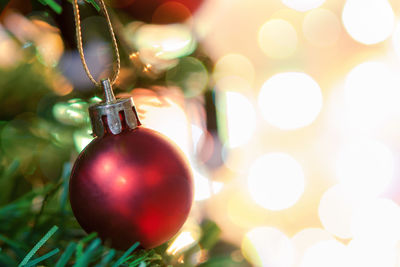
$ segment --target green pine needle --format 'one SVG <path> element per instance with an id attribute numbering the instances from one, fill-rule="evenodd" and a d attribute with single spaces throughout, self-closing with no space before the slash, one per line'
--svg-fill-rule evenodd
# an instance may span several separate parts
<path id="1" fill-rule="evenodd" d="M 39 2 L 40 2 L 44 5 L 48 5 L 52 10 L 58 14 L 61 14 L 62 10 L 62 8 L 58 3 L 53 0 L 39 0 Z"/>
<path id="2" fill-rule="evenodd" d="M 96 265 L 96 267 L 103 267 L 107 266 L 107 265 L 112 259 L 115 255 L 115 250 L 113 249 L 112 248 L 102 260 L 101 263 Z"/>
<path id="3" fill-rule="evenodd" d="M 55 249 L 38 258 L 29 262 L 25 265 L 23 266 L 25 267 L 29 267 L 34 266 L 38 263 L 45 260 L 50 257 L 56 254 L 60 251 L 58 248 Z"/>
<path id="4" fill-rule="evenodd" d="M 138 247 L 140 243 L 138 242 L 137 242 L 129 248 L 112 266 L 113 267 L 117 267 L 124 263 L 127 259 L 128 255 L 130 254 Z"/>
<path id="5" fill-rule="evenodd" d="M 18 267 L 25 266 L 31 258 L 44 243 L 58 230 L 58 228 L 57 226 L 53 226 L 45 235 L 31 250 L 25 257 L 22 261 L 18 266 Z"/>
<path id="6" fill-rule="evenodd" d="M 88 266 L 89 263 L 91 259 L 91 257 L 93 253 L 101 243 L 101 240 L 98 238 L 96 238 L 88 247 L 84 253 L 79 257 L 74 265 L 76 267 L 81 267 Z"/>
<path id="7" fill-rule="evenodd" d="M 57 263 L 56 263 L 55 267 L 64 267 L 67 263 L 73 254 L 76 248 L 76 243 L 72 242 L 70 242 L 65 251 L 61 256 Z"/>

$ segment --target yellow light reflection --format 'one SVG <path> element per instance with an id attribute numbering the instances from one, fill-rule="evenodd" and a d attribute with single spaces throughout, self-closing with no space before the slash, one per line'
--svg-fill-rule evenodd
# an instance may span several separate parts
<path id="1" fill-rule="evenodd" d="M 362 63 L 351 70 L 347 77 L 344 89 L 345 97 L 346 119 L 349 125 L 359 131 L 369 131 L 375 129 L 379 130 L 383 124 L 394 118 L 400 114 L 400 110 L 397 99 L 400 99 L 400 92 L 396 86 L 400 83 L 400 79 L 396 72 L 383 63 L 370 61 Z"/>
<path id="2" fill-rule="evenodd" d="M 171 255 L 174 255 L 180 251 L 183 250 L 193 244 L 196 240 L 192 235 L 190 232 L 184 231 L 178 235 L 172 243 L 168 248 L 166 252 Z"/>
<path id="3" fill-rule="evenodd" d="M 345 245 L 335 240 L 328 240 L 319 242 L 308 249 L 307 249 L 301 262 L 300 267 L 340 267 L 347 266 L 348 262 L 347 251 Z"/>
<path id="4" fill-rule="evenodd" d="M 303 31 L 306 38 L 312 45 L 321 47 L 334 45 L 339 38 L 341 31 L 341 25 L 339 20 L 335 13 L 331 11 L 326 9 L 319 8 L 308 12 L 304 18 L 303 25 Z"/>
<path id="5" fill-rule="evenodd" d="M 382 244 L 393 246 L 400 241 L 400 207 L 392 201 L 387 199 L 376 199 L 364 203 L 353 216 L 352 227 L 354 237 L 364 241 L 370 240 L 369 243 Z"/>
<path id="6" fill-rule="evenodd" d="M 275 58 L 285 58 L 291 56 L 295 51 L 297 46 L 298 40 L 296 31 L 294 27 L 288 22 L 284 20 L 280 19 L 273 19 L 266 22 L 260 29 L 258 35 L 258 41 L 259 45 L 262 50 L 268 57 Z"/>
<path id="7" fill-rule="evenodd" d="M 346 239 L 352 237 L 352 218 L 355 211 L 358 205 L 357 199 L 339 185 L 336 185 L 327 190 L 323 195 L 320 201 L 318 212 L 320 220 L 324 228 L 330 233 L 338 237 Z"/>
<path id="8" fill-rule="evenodd" d="M 294 250 L 290 239 L 278 229 L 271 227 L 259 227 L 253 229 L 246 234 L 242 242 L 242 247 L 241 245 L 242 252 L 246 259 L 256 266 L 291 267 L 294 261 Z"/>
<path id="9" fill-rule="evenodd" d="M 222 78 L 229 76 L 235 76 L 240 77 L 247 81 L 250 84 L 252 84 L 254 80 L 255 72 L 254 66 L 248 58 L 240 54 L 229 54 L 225 55 L 217 61 L 214 68 L 213 73 L 214 80 L 218 82 Z"/>
<path id="10" fill-rule="evenodd" d="M 342 19 L 344 26 L 348 33 L 354 40 L 367 45 L 375 44 L 386 40 L 392 33 L 394 25 L 394 13 L 390 4 L 387 0 L 347 0 L 343 8 Z"/>
<path id="11" fill-rule="evenodd" d="M 291 239 L 296 252 L 295 262 L 300 263 L 306 250 L 311 247 L 315 244 L 322 241 L 330 240 L 334 240 L 333 236 L 331 234 L 324 230 L 319 228 L 306 228 L 294 235 Z"/>
<path id="12" fill-rule="evenodd" d="M 376 196 L 384 191 L 390 183 L 393 177 L 394 171 L 394 159 L 391 151 L 384 145 L 376 141 L 368 139 L 360 139 L 348 144 L 343 147 L 338 155 L 336 166 L 336 175 L 341 185 L 353 194 L 362 197 L 367 197 Z"/>
<path id="13" fill-rule="evenodd" d="M 265 120 L 272 125 L 281 129 L 289 130 L 303 127 L 312 123 L 317 117 L 322 107 L 322 94 L 319 86 L 308 74 L 297 72 L 287 72 L 285 73 L 280 73 L 273 76 L 265 82 L 261 89 L 258 100 L 259 107 Z"/>
<path id="14" fill-rule="evenodd" d="M 284 5 L 295 10 L 304 12 L 305 11 L 321 6 L 325 1 L 326 0 L 281 0 Z"/>
<path id="15" fill-rule="evenodd" d="M 252 104 L 246 97 L 239 93 L 233 92 L 226 92 L 226 102 L 228 134 L 228 141 L 230 147 L 235 147 L 240 146 L 248 142 L 252 137 L 255 131 L 256 127 L 256 115 L 255 110 Z"/>
<path id="16" fill-rule="evenodd" d="M 282 153 L 271 153 L 260 157 L 251 166 L 248 178 L 248 186 L 251 196 L 256 203 L 269 210 L 280 210 L 288 208 L 295 204 L 304 192 L 304 175 L 301 165 L 293 158 L 289 155 Z"/>

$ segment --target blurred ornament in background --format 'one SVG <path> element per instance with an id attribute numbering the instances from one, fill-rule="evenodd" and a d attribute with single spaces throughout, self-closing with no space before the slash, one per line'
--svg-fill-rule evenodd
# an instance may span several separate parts
<path id="1" fill-rule="evenodd" d="M 173 68 L 169 69 L 166 73 L 166 81 L 167 85 L 172 86 L 177 86 L 182 89 L 186 97 L 192 97 L 200 95 L 206 88 L 208 84 L 208 72 L 206 68 L 203 63 L 199 60 L 193 57 L 186 57 L 181 59 L 180 59 L 178 64 Z"/>
<path id="2" fill-rule="evenodd" d="M 80 99 L 71 99 L 66 102 L 59 102 L 54 105 L 53 110 L 53 115 L 57 120 L 66 125 L 79 126 L 89 122 L 89 118 L 87 113 L 87 109 L 89 105 L 88 103 Z"/>
<path id="3" fill-rule="evenodd" d="M 111 5 L 117 9 L 123 11 L 135 19 L 149 23 L 158 24 L 166 24 L 182 22 L 189 19 L 201 6 L 204 0 L 132 0 L 110 0 Z"/>
<path id="4" fill-rule="evenodd" d="M 124 36 L 128 42 L 137 52 L 131 54 L 130 56 L 131 60 L 139 59 L 145 66 L 150 67 L 152 72 L 160 73 L 177 65 L 179 61 L 176 59 L 189 55 L 193 53 L 197 46 L 197 42 L 193 33 L 187 25 L 183 24 L 161 25 L 141 24 L 136 22 L 132 22 L 124 27 Z"/>

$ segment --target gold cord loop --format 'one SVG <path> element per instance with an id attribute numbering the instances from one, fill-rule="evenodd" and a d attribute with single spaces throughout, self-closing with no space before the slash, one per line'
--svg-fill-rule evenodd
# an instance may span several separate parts
<path id="1" fill-rule="evenodd" d="M 82 42 L 82 37 L 80 19 L 80 15 L 79 11 L 78 0 L 73 0 L 73 7 L 75 20 L 76 32 L 77 45 L 81 60 L 85 71 L 90 80 L 97 86 L 101 86 L 101 82 L 97 82 L 93 77 L 90 72 L 85 59 L 84 54 Z M 111 21 L 108 14 L 107 9 L 103 0 L 97 0 L 103 13 L 108 25 L 109 31 L 112 38 L 113 45 L 116 56 L 116 68 L 113 76 L 110 81 L 111 85 L 115 84 L 119 74 L 120 68 L 120 60 L 118 48 L 116 38 L 113 29 Z"/>

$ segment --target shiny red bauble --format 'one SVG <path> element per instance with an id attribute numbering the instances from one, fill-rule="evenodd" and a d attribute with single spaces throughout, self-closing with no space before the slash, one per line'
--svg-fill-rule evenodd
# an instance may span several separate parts
<path id="1" fill-rule="evenodd" d="M 113 7 L 118 9 L 130 15 L 135 19 L 149 23 L 159 24 L 176 23 L 185 21 L 187 19 L 197 11 L 204 1 L 205 0 L 111 0 L 110 2 Z"/>
<path id="2" fill-rule="evenodd" d="M 73 168 L 70 181 L 70 201 L 73 212 L 79 223 L 86 232 L 97 232 L 101 239 L 110 243 L 112 247 L 119 249 L 127 249 L 138 240 L 143 248 L 153 248 L 167 241 L 177 233 L 187 218 L 192 204 L 193 196 L 193 184 L 190 170 L 186 161 L 179 150 L 168 140 L 159 133 L 140 126 L 134 129 L 125 130 L 116 135 L 109 133 L 100 138 L 94 139 L 79 156 Z"/>

